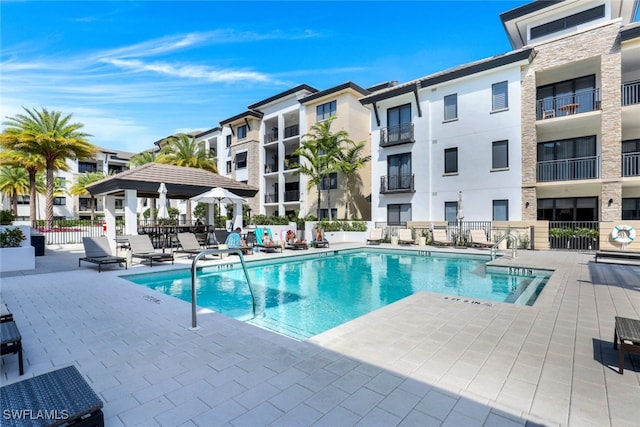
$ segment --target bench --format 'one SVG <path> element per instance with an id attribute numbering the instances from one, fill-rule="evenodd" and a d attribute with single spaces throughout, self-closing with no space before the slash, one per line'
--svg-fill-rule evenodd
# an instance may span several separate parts
<path id="1" fill-rule="evenodd" d="M 623 251 L 605 250 L 600 250 L 595 252 L 595 262 L 630 264 L 636 265 L 640 265 L 640 252 Z"/>
<path id="2" fill-rule="evenodd" d="M 19 374 L 24 375 L 23 358 L 23 353 L 21 340 L 21 336 L 18 330 L 16 323 L 13 321 L 4 321 L 0 323 L 1 332 L 0 333 L 1 338 L 0 351 L 0 357 L 9 354 L 18 354 L 19 360 Z"/>
<path id="3" fill-rule="evenodd" d="M 619 373 L 623 375 L 624 361 L 624 353 L 627 352 L 640 354 L 640 320 L 625 318 L 616 316 L 615 319 L 614 343 L 613 348 L 617 350 L 618 342 L 620 342 L 619 363 Z"/>
<path id="4" fill-rule="evenodd" d="M 0 303 L 0 322 L 4 322 L 13 321 L 13 315 L 8 308 L 6 304 L 2 303 L 1 305 Z"/>
<path id="5" fill-rule="evenodd" d="M 5 386 L 0 388 L 0 406 L 3 410 L 2 426 L 22 426 L 26 425 L 41 426 L 51 426 L 70 425 L 78 427 L 104 427 L 103 403 L 74 366 L 69 366 Z"/>

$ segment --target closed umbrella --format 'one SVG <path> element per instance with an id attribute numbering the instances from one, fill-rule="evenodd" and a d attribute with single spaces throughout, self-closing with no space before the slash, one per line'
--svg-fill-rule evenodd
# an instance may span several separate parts
<path id="1" fill-rule="evenodd" d="M 462 193 L 460 190 L 457 205 L 457 215 L 456 217 L 458 222 L 459 228 L 459 244 L 462 245 L 462 220 L 464 219 L 463 206 L 463 200 Z"/>
<path id="2" fill-rule="evenodd" d="M 167 199 L 166 197 L 167 193 L 167 189 L 165 184 L 161 183 L 158 189 L 159 197 L 159 206 L 157 216 L 158 219 L 168 219 L 169 215 L 167 207 Z"/>
<path id="3" fill-rule="evenodd" d="M 247 200 L 237 195 L 230 191 L 220 187 L 215 187 L 208 191 L 199 195 L 192 197 L 191 200 L 195 202 L 208 203 L 217 203 L 220 211 L 220 203 L 246 203 Z M 214 228 L 215 226 L 215 215 L 214 217 Z M 240 212 L 240 216 L 243 214 Z"/>

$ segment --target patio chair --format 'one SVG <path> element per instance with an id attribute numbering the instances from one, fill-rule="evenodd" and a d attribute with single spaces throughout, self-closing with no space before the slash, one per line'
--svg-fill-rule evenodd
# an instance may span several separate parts
<path id="1" fill-rule="evenodd" d="M 448 239 L 446 234 L 446 230 L 442 229 L 436 229 L 432 230 L 433 239 L 433 243 L 434 245 L 443 246 L 451 246 L 455 244 L 452 240 Z"/>
<path id="2" fill-rule="evenodd" d="M 368 244 L 380 244 L 382 241 L 382 234 L 383 230 L 380 228 L 375 228 L 371 230 L 370 235 L 366 242 Z"/>
<path id="3" fill-rule="evenodd" d="M 401 244 L 413 244 L 414 242 L 411 229 L 399 229 L 398 232 L 398 243 Z"/>
<path id="4" fill-rule="evenodd" d="M 240 234 L 236 232 L 231 232 L 227 237 L 224 243 L 225 246 L 230 249 L 239 249 L 243 255 L 249 255 L 253 253 L 253 248 L 248 246 L 245 240 L 241 238 Z"/>
<path id="5" fill-rule="evenodd" d="M 324 247 L 328 248 L 329 247 L 329 243 L 327 239 L 325 238 L 324 233 L 322 229 L 316 229 L 315 233 L 314 234 L 314 238 L 311 244 L 314 248 Z"/>
<path id="6" fill-rule="evenodd" d="M 487 239 L 485 232 L 482 230 L 470 230 L 470 234 L 473 247 L 488 248 L 492 248 L 495 244 Z"/>
<path id="7" fill-rule="evenodd" d="M 201 252 L 205 249 L 198 240 L 195 234 L 191 233 L 177 233 L 178 247 L 173 252 L 184 253 L 191 255 L 196 255 Z"/>
<path id="8" fill-rule="evenodd" d="M 19 370 L 20 375 L 24 375 L 23 354 L 23 350 L 21 340 L 21 335 L 14 320 L 10 321 L 7 321 L 0 323 L 0 336 L 1 340 L 0 347 L 0 357 L 9 354 L 18 354 Z M 3 409 L 7 407 L 3 405 Z"/>
<path id="9" fill-rule="evenodd" d="M 150 267 L 152 267 L 154 261 L 166 261 L 171 260 L 172 264 L 174 263 L 174 257 L 173 253 L 157 252 L 153 246 L 151 239 L 148 235 L 129 235 L 127 238 L 130 244 L 132 253 L 132 257 L 139 258 L 149 261 Z"/>
<path id="10" fill-rule="evenodd" d="M 0 390 L 0 405 L 4 411 L 10 414 L 23 414 L 22 418 L 4 418 L 2 424 L 8 426 L 35 425 L 51 425 L 104 426 L 103 403 L 76 368 L 72 365 L 4 386 Z M 44 413 L 58 416 L 50 418 L 46 417 L 36 418 L 35 415 Z M 33 418 L 29 419 L 29 415 L 25 419 L 24 414 L 32 414 Z"/>
<path id="11" fill-rule="evenodd" d="M 82 237 L 85 253 L 85 257 L 79 258 L 78 264 L 80 268 L 82 261 L 93 263 L 98 265 L 98 271 L 101 272 L 101 266 L 105 264 L 124 264 L 126 270 L 127 268 L 127 258 L 112 255 L 108 239 L 106 236 L 99 236 L 97 237 Z"/>
<path id="12" fill-rule="evenodd" d="M 4 322 L 13 321 L 13 315 L 6 304 L 2 303 L 1 305 L 0 303 L 0 323 Z"/>
<path id="13" fill-rule="evenodd" d="M 273 241 L 272 233 L 269 228 L 264 229 L 262 228 L 256 228 L 255 232 L 255 236 L 256 242 L 255 246 L 262 250 L 266 252 L 275 252 L 279 249 L 282 253 L 282 246 Z M 269 237 L 272 243 L 265 243 L 263 240 L 263 235 L 266 233 Z"/>

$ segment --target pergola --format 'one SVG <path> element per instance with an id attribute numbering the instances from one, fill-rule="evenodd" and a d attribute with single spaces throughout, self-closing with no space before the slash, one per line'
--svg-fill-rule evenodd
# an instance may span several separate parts
<path id="1" fill-rule="evenodd" d="M 104 196 L 105 219 L 107 227 L 107 235 L 112 242 L 115 238 L 115 196 L 124 197 L 125 223 L 125 234 L 137 234 L 137 197 L 157 198 L 159 185 L 163 182 L 167 189 L 167 199 L 188 199 L 216 187 L 222 187 L 240 196 L 247 198 L 253 198 L 259 190 L 253 186 L 201 169 L 154 163 L 149 163 L 106 178 L 87 186 L 89 193 L 94 196 Z M 242 206 L 234 208 L 234 223 L 242 224 Z"/>

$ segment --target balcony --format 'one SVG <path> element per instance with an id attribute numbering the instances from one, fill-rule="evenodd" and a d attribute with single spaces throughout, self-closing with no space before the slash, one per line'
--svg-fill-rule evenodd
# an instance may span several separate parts
<path id="1" fill-rule="evenodd" d="M 278 172 L 278 165 L 274 163 L 269 163 L 265 164 L 265 174 Z"/>
<path id="2" fill-rule="evenodd" d="M 274 193 L 269 193 L 265 194 L 265 203 L 278 203 L 278 194 Z"/>
<path id="3" fill-rule="evenodd" d="M 265 133 L 265 144 L 271 143 L 277 141 L 278 139 L 278 135 L 277 128 L 276 130 L 269 132 Z"/>
<path id="4" fill-rule="evenodd" d="M 285 156 L 284 163 L 284 170 L 288 170 L 295 169 L 297 168 L 300 162 L 300 157 L 298 156 Z"/>
<path id="5" fill-rule="evenodd" d="M 414 142 L 414 127 L 413 123 L 403 123 L 405 124 L 396 125 L 381 129 L 380 136 L 380 146 L 385 147 Z"/>
<path id="6" fill-rule="evenodd" d="M 299 202 L 300 198 L 300 194 L 299 190 L 288 190 L 290 191 L 285 191 L 284 196 L 284 201 L 285 203 L 290 202 Z"/>
<path id="7" fill-rule="evenodd" d="M 552 118 L 569 116 L 582 113 L 600 110 L 601 106 L 599 88 L 590 90 L 538 100 L 536 103 L 536 119 L 539 120 L 552 119 Z"/>
<path id="8" fill-rule="evenodd" d="M 415 192 L 414 185 L 414 174 L 406 174 L 402 175 L 397 175 L 381 176 L 380 191 L 381 194 L 399 193 L 411 193 Z"/>
<path id="9" fill-rule="evenodd" d="M 640 80 L 629 82 L 622 84 L 622 106 L 636 105 L 640 103 Z"/>
<path id="10" fill-rule="evenodd" d="M 629 177 L 640 176 L 640 152 L 635 152 L 631 153 L 622 153 L 622 177 Z"/>
<path id="11" fill-rule="evenodd" d="M 292 125 L 287 127 L 285 127 L 285 132 L 284 139 L 289 138 L 300 135 L 299 134 L 299 126 L 297 123 L 296 125 Z"/>
<path id="12" fill-rule="evenodd" d="M 566 181 L 576 180 L 595 179 L 600 178 L 600 156 L 591 156 L 589 157 L 575 158 L 559 160 L 543 161 L 537 163 L 537 182 L 543 182 Z"/>

